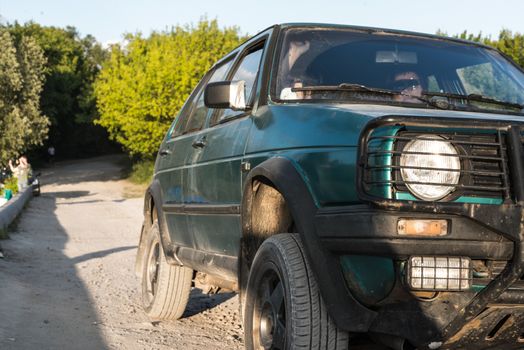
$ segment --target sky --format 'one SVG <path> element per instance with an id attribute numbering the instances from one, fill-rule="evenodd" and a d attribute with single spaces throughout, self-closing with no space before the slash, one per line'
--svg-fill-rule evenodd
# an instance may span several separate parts
<path id="1" fill-rule="evenodd" d="M 476 34 L 480 32 L 496 38 L 501 29 L 507 29 L 524 34 L 524 0 L 439 0 L 435 1 L 419 0 L 301 0 L 243 0 L 199 0 L 195 1 L 165 0 L 93 0 L 86 1 L 62 0 L 0 0 L 0 22 L 5 24 L 15 22 L 24 23 L 31 20 L 43 25 L 60 27 L 73 26 L 84 36 L 91 33 L 102 44 L 107 44 L 121 41 L 124 34 L 140 32 L 147 36 L 152 30 L 165 30 L 172 26 L 196 23 L 204 16 L 210 19 L 217 19 L 220 26 L 238 26 L 243 34 L 254 34 L 275 23 L 292 22 L 313 22 L 347 24 L 406 30 L 429 33 L 434 33 L 439 29 L 451 34 L 457 34 L 465 30 Z"/>

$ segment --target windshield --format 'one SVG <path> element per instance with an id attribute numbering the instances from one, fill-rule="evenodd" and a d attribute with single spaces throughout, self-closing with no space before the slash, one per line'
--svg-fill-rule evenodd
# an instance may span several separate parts
<path id="1" fill-rule="evenodd" d="M 441 98 L 446 98 L 450 105 L 466 105 L 470 107 L 499 110 L 508 108 L 504 104 L 488 103 L 489 99 L 520 105 L 524 105 L 524 73 L 517 68 L 496 51 L 479 46 L 439 39 L 400 35 L 382 32 L 373 33 L 344 29 L 328 29 L 294 28 L 285 31 L 276 79 L 276 98 L 283 100 L 327 99 L 349 99 L 389 101 L 416 103 L 424 103 L 424 98 L 414 98 L 426 95 Z M 370 88 L 396 91 L 400 94 L 384 94 L 377 96 L 362 90 L 356 91 L 342 88 L 349 85 L 358 85 Z M 485 98 L 485 101 L 457 100 L 457 96 Z M 332 90 L 325 87 L 337 87 Z"/>

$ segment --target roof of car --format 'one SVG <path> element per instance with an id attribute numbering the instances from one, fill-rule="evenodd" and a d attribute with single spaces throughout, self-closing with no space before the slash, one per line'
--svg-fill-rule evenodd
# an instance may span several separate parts
<path id="1" fill-rule="evenodd" d="M 432 39 L 450 41 L 469 45 L 473 45 L 491 49 L 494 48 L 477 42 L 467 40 L 443 36 L 439 35 L 416 32 L 383 28 L 359 26 L 338 24 L 314 23 L 298 23 L 286 23 L 276 24 L 265 29 L 262 32 L 274 27 L 289 28 L 297 27 L 323 28 L 346 29 L 350 29 L 372 33 L 388 33 L 398 35 L 423 37 Z"/>
<path id="2" fill-rule="evenodd" d="M 494 48 L 477 42 L 461 39 L 431 34 L 416 32 L 391 29 L 372 27 L 337 24 L 298 22 L 285 23 L 275 24 L 268 27 L 251 36 L 241 43 L 229 53 L 216 62 L 213 66 L 220 64 L 235 51 L 239 49 L 252 39 L 269 30 L 278 27 L 283 29 L 292 28 L 322 28 L 345 29 L 349 29 L 371 33 L 388 33 L 401 36 L 407 36 L 454 42 L 467 45 L 473 45 L 493 50 L 498 50 Z"/>

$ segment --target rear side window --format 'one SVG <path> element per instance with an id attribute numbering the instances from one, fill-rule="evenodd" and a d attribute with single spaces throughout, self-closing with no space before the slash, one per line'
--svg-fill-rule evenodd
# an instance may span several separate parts
<path id="1" fill-rule="evenodd" d="M 225 76 L 231 65 L 233 61 L 231 58 L 229 61 L 223 64 L 217 68 L 212 74 L 207 83 L 203 86 L 199 92 L 198 98 L 183 133 L 188 133 L 194 131 L 201 130 L 205 122 L 209 108 L 205 106 L 204 99 L 204 94 L 205 86 L 209 83 L 224 80 Z"/>
<path id="2" fill-rule="evenodd" d="M 263 50 L 263 44 L 255 48 L 242 58 L 231 79 L 231 81 L 245 80 L 245 89 L 246 103 L 252 101 L 253 97 L 253 92 L 258 74 Z M 219 121 L 238 114 L 239 113 L 229 109 L 222 109 L 213 117 L 212 124 L 218 123 Z"/>
<path id="3" fill-rule="evenodd" d="M 195 104 L 202 85 L 204 84 L 202 80 L 197 86 L 197 90 L 192 93 L 186 102 L 180 113 L 178 117 L 173 131 L 171 134 L 171 139 L 182 134 L 186 125 L 191 112 Z M 206 79 L 204 76 L 203 80 Z"/>
<path id="4" fill-rule="evenodd" d="M 211 75 L 208 80 L 201 84 L 196 92 L 192 101 L 186 110 L 188 112 L 181 115 L 182 120 L 180 122 L 176 127 L 176 131 L 174 135 L 175 136 L 199 130 L 203 127 L 209 109 L 204 105 L 204 93 L 205 87 L 208 83 L 218 81 L 224 80 L 227 73 L 233 62 L 233 56 L 231 59 L 217 67 Z M 209 74 L 208 73 L 204 79 L 204 81 Z"/>

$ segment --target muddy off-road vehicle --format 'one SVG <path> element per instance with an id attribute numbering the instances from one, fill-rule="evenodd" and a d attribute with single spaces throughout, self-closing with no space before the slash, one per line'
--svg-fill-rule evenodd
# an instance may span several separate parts
<path id="1" fill-rule="evenodd" d="M 161 144 L 156 162 L 154 178 L 145 196 L 145 216 L 137 258 L 137 273 L 142 276 L 144 310 L 152 319 L 175 319 L 182 316 L 195 276 L 210 284 L 239 292 L 247 349 L 347 349 L 364 336 L 396 349 L 524 349 L 524 71 L 497 50 L 475 43 L 429 35 L 372 28 L 310 24 L 275 25 L 253 37 L 216 63 L 193 91 Z"/>

